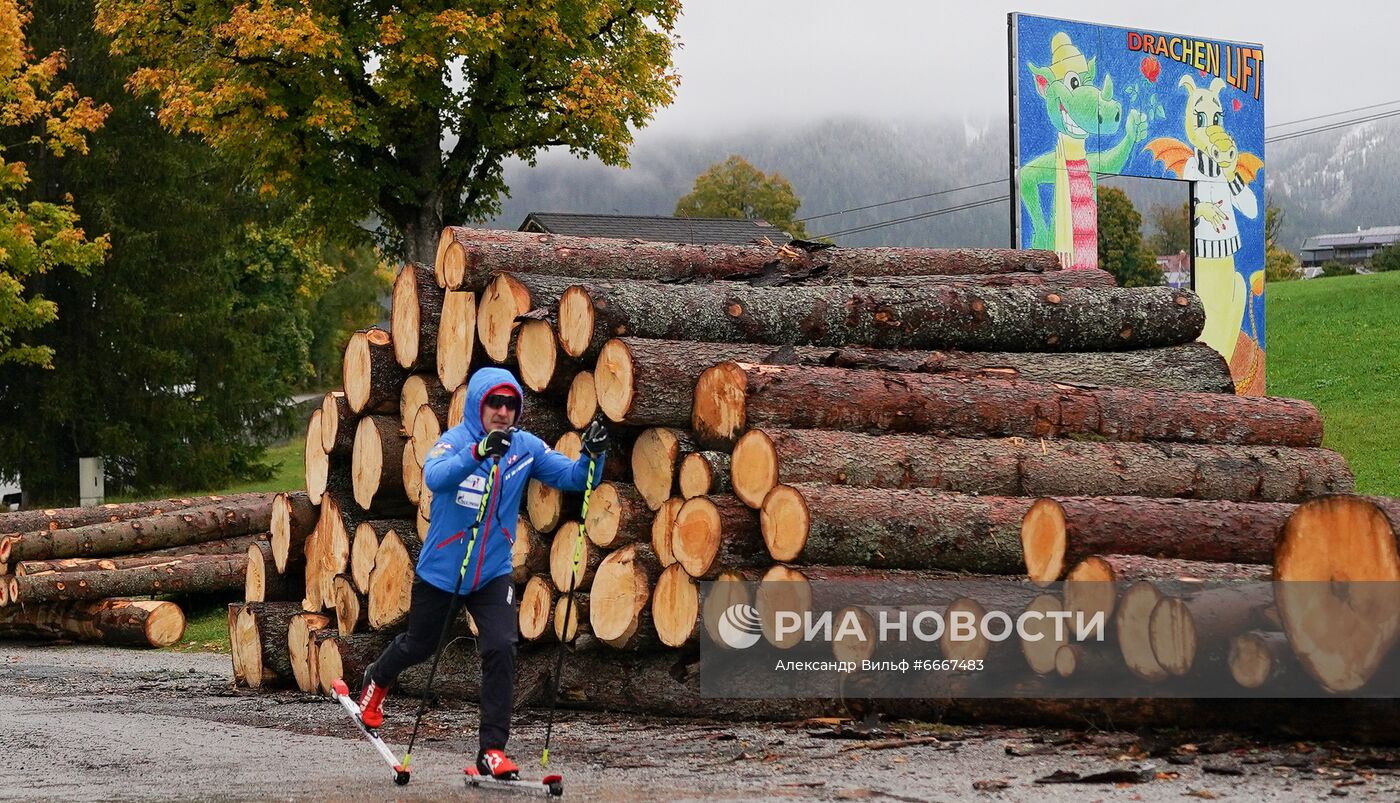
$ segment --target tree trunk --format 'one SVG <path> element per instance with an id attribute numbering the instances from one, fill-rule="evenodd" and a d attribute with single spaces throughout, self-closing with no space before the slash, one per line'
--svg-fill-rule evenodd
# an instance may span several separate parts
<path id="1" fill-rule="evenodd" d="M 571 427 L 580 430 L 586 429 L 598 412 L 598 403 L 593 371 L 583 370 L 575 374 L 568 391 L 565 406 L 566 417 Z"/>
<path id="2" fill-rule="evenodd" d="M 304 546 L 306 539 L 315 528 L 320 516 L 319 505 L 311 502 L 308 494 L 299 492 L 284 492 L 274 496 L 270 525 L 272 553 L 275 570 L 280 574 L 284 574 L 302 564 L 304 557 Z"/>
<path id="3" fill-rule="evenodd" d="M 17 562 L 13 568 L 16 576 L 55 572 L 75 572 L 122 569 L 153 565 L 176 560 L 199 558 L 222 558 L 247 552 L 248 547 L 257 543 L 266 543 L 270 537 L 267 533 L 256 533 L 190 545 L 183 545 L 127 555 L 90 558 L 67 558 Z"/>
<path id="4" fill-rule="evenodd" d="M 1178 345 L 1196 340 L 1203 328 L 1205 310 L 1195 293 L 1169 288 L 1000 288 L 945 286 L 934 288 L 866 287 L 851 285 L 783 287 L 756 287 L 735 283 L 673 285 L 656 282 L 617 280 L 575 284 L 559 297 L 559 341 L 566 354 L 579 358 L 596 355 L 606 339 L 623 334 L 635 337 L 714 342 L 845 346 L 853 343 L 882 348 L 948 349 L 1025 352 L 1116 351 Z M 521 276 L 501 276 L 496 282 L 519 280 Z"/>
<path id="5" fill-rule="evenodd" d="M 321 433 L 320 446 L 325 454 L 340 457 L 349 455 L 353 447 L 355 424 L 359 416 L 351 410 L 346 394 L 342 391 L 331 391 L 325 395 L 320 409 L 321 413 L 320 421 Z M 312 439 L 314 430 L 308 433 L 308 440 Z"/>
<path id="6" fill-rule="evenodd" d="M 694 245 L 447 227 L 438 243 L 444 285 L 450 288 L 482 288 L 496 272 L 561 274 L 590 279 L 644 276 L 667 280 L 690 279 L 739 279 L 767 275 L 801 275 L 823 268 L 827 274 L 856 276 L 948 275 L 1056 271 L 1061 267 L 1054 252 L 999 249 L 865 248 L 826 247 L 809 251 L 795 245 L 767 244 L 716 244 Z"/>
<path id="7" fill-rule="evenodd" d="M 316 436 L 322 429 L 323 412 L 319 409 L 313 411 L 309 417 L 308 426 L 303 448 L 303 481 L 308 497 L 312 504 L 319 504 L 329 485 L 332 463 L 328 454 L 321 446 L 321 442 Z"/>
<path id="8" fill-rule="evenodd" d="M 1400 638 L 1400 596 L 1393 593 L 1400 575 L 1397 539 L 1400 535 L 1400 500 L 1351 496 L 1329 496 L 1303 503 L 1289 516 L 1280 533 L 1272 558 L 1276 583 L 1276 600 L 1283 627 L 1302 667 L 1329 692 L 1349 692 L 1366 687 Z"/>
<path id="9" fill-rule="evenodd" d="M 322 514 L 314 534 L 308 538 L 305 547 L 305 581 L 308 601 L 313 603 L 311 610 L 315 612 L 334 603 L 332 583 L 335 576 L 346 571 L 349 559 L 352 537 L 361 522 L 367 520 L 370 516 L 355 508 L 353 504 L 341 505 L 341 500 L 328 495 L 321 509 Z"/>
<path id="10" fill-rule="evenodd" d="M 437 353 L 437 336 L 444 292 L 437 284 L 431 269 L 420 264 L 407 263 L 400 270 L 393 285 L 390 317 L 396 361 L 404 369 L 410 371 L 422 370 L 432 365 Z"/>
<path id="11" fill-rule="evenodd" d="M 319 689 L 316 634 L 328 630 L 333 620 L 328 615 L 304 612 L 292 613 L 284 630 L 287 653 L 295 685 L 301 691 L 313 693 Z"/>
<path id="12" fill-rule="evenodd" d="M 437 337 L 436 365 L 438 378 L 444 388 L 452 392 L 463 385 L 474 361 L 479 357 L 484 361 L 484 354 L 477 340 L 477 298 L 475 293 L 447 291 L 444 298 Z"/>
<path id="13" fill-rule="evenodd" d="M 896 287 L 916 289 L 935 289 L 947 286 L 978 287 L 1029 287 L 1052 288 L 1115 287 L 1119 284 L 1111 273 L 1095 268 L 1039 272 L 1033 271 L 1014 271 L 1002 273 L 943 275 L 920 275 L 914 274 L 872 277 L 856 277 L 841 274 L 804 278 L 770 284 L 760 281 L 749 282 L 758 286 L 819 286 L 849 284 L 860 287 Z"/>
<path id="14" fill-rule="evenodd" d="M 240 660 L 248 685 L 253 688 L 277 686 L 289 687 L 294 685 L 295 679 L 288 648 L 288 628 L 293 616 L 301 612 L 295 603 L 280 602 L 246 603 L 237 617 L 238 642 L 240 651 Z"/>
<path id="15" fill-rule="evenodd" d="M 1207 561 L 1262 564 L 1272 562 L 1275 538 L 1296 505 L 1281 503 L 1175 499 L 1151 499 L 1129 496 L 1107 497 L 1064 497 L 1036 499 L 1020 529 L 1020 542 L 1025 555 L 1025 570 L 1031 579 L 1041 585 L 1059 579 L 1067 568 L 1094 554 L 1140 555 Z"/>
<path id="16" fill-rule="evenodd" d="M 440 430 L 446 428 L 448 417 L 448 409 L 452 396 L 451 391 L 443 387 L 436 375 L 429 373 L 416 373 L 407 378 L 401 391 L 399 404 L 400 426 L 406 432 L 412 433 L 414 429 L 414 422 L 420 407 L 427 405 L 436 420 Z"/>
<path id="17" fill-rule="evenodd" d="M 358 414 L 374 411 L 385 405 L 397 405 L 402 385 L 409 373 L 397 364 L 390 334 L 382 329 L 373 328 L 354 332 L 346 346 L 343 363 L 343 385 L 351 411 Z"/>
<path id="18" fill-rule="evenodd" d="M 681 647 L 695 639 L 699 632 L 700 620 L 700 599 L 699 586 L 693 577 L 679 564 L 674 564 L 663 569 L 653 592 L 651 608 L 652 620 L 661 643 L 669 647 Z"/>
<path id="19" fill-rule="evenodd" d="M 1001 496 L 1072 496 L 1111 495 L 1251 501 L 1294 501 L 1353 488 L 1353 477 L 1342 455 L 1329 450 L 1279 447 L 1045 440 L 944 438 L 918 435 L 873 435 L 825 430 L 750 429 L 735 444 L 732 462 L 735 494 L 755 508 L 777 483 L 817 482 L 862 487 L 906 488 L 910 487 Z"/>
<path id="20" fill-rule="evenodd" d="M 1024 567 L 1018 535 L 1021 520 L 1033 500 L 996 497 L 978 497 L 902 490 L 852 489 L 836 486 L 807 484 L 774 488 L 761 510 L 762 534 L 775 561 L 878 568 L 945 569 L 992 574 L 1018 574 Z"/>
<path id="21" fill-rule="evenodd" d="M 709 495 L 727 495 L 732 492 L 731 477 L 731 456 L 724 452 L 707 451 L 691 453 L 683 459 L 679 470 L 678 485 L 680 495 L 685 499 Z"/>
<path id="22" fill-rule="evenodd" d="M 355 502 L 364 510 L 391 511 L 402 512 L 407 506 L 402 493 L 402 462 L 406 439 L 400 432 L 398 420 L 394 417 L 373 415 L 362 418 L 357 426 L 351 471 Z"/>
<path id="23" fill-rule="evenodd" d="M 611 549 L 630 543 L 646 540 L 650 535 L 653 512 L 633 485 L 605 481 L 593 489 L 585 522 L 587 538 L 600 548 Z"/>
<path id="24" fill-rule="evenodd" d="M 671 553 L 686 573 L 695 579 L 710 580 L 726 569 L 765 565 L 771 560 L 760 528 L 758 515 L 733 496 L 702 496 L 687 500 L 678 511 L 672 531 Z"/>
<path id="25" fill-rule="evenodd" d="M 300 601 L 304 596 L 304 577 L 294 573 L 279 574 L 275 570 L 271 543 L 257 541 L 246 549 L 247 561 L 245 571 L 244 600 L 250 602 L 277 601 Z"/>
<path id="26" fill-rule="evenodd" d="M 1120 652 L 1110 645 L 1102 644 L 1074 643 L 1060 646 L 1055 655 L 1055 671 L 1058 676 L 1065 679 L 1076 678 L 1081 679 L 1106 678 L 1127 675 Z"/>
<path id="27" fill-rule="evenodd" d="M 100 599 L 109 597 L 144 596 L 172 593 L 212 593 L 242 588 L 245 582 L 247 554 L 239 554 L 220 559 L 213 556 L 171 561 L 161 564 L 106 571 L 48 573 L 14 578 L 17 595 L 9 600 L 9 604 L 41 604 L 51 602 Z"/>
<path id="28" fill-rule="evenodd" d="M 0 637 L 34 639 L 59 639 L 92 642 L 115 647 L 166 647 L 179 642 L 185 628 L 185 616 L 178 605 L 170 601 L 114 599 L 100 599 L 95 601 L 7 607 L 0 614 Z"/>
<path id="29" fill-rule="evenodd" d="M 658 509 L 664 501 L 676 495 L 680 464 L 686 454 L 697 451 L 698 447 L 688 431 L 669 428 L 652 428 L 642 432 L 634 442 L 631 457 L 632 480 L 638 492 L 652 510 Z"/>
<path id="30" fill-rule="evenodd" d="M 220 504 L 237 505 L 249 500 L 265 497 L 265 492 L 219 496 L 201 496 L 165 499 L 142 502 L 104 504 L 95 507 L 53 508 L 0 513 L 0 536 L 18 535 L 34 531 L 66 530 L 93 524 L 117 522 L 152 516 L 182 509 Z"/>
<path id="31" fill-rule="evenodd" d="M 199 543 L 269 530 L 273 496 L 261 493 L 253 498 L 158 514 L 146 518 L 90 525 L 63 530 L 41 530 L 19 534 L 12 543 L 10 557 L 14 561 L 126 554 L 187 544 Z"/>
<path id="32" fill-rule="evenodd" d="M 589 620 L 593 635 L 602 642 L 620 650 L 634 649 L 655 638 L 654 628 L 650 624 L 649 606 L 651 590 L 661 573 L 661 566 L 647 545 L 630 544 L 609 553 L 598 567 L 590 589 Z"/>
<path id="33" fill-rule="evenodd" d="M 1250 445 L 1317 446 L 1321 439 L 1321 418 L 1315 406 L 1300 400 L 1111 388 L 1085 389 L 1012 380 L 964 380 L 942 376 L 848 369 L 723 363 L 705 371 L 697 382 L 692 425 L 702 443 L 732 444 L 746 428 L 764 426 L 974 436 L 1075 437 L 1122 441 L 1161 441 Z"/>
<path id="34" fill-rule="evenodd" d="M 395 634 L 376 631 L 357 633 L 350 636 L 340 634 L 333 630 L 317 631 L 315 638 L 318 669 L 317 674 L 322 690 L 328 689 L 338 679 L 343 680 L 356 695 L 362 690 L 362 681 L 365 669 L 380 656 Z"/>

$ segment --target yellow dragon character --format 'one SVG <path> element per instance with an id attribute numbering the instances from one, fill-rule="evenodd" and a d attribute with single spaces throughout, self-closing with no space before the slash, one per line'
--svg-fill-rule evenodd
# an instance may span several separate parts
<path id="1" fill-rule="evenodd" d="M 1233 138 L 1223 128 L 1223 106 L 1219 95 L 1227 84 L 1217 76 L 1207 88 L 1199 88 L 1189 74 L 1181 78 L 1179 84 L 1188 94 L 1184 119 L 1186 143 L 1172 138 L 1157 138 L 1147 143 L 1144 148 L 1180 178 L 1194 182 L 1194 220 L 1195 285 L 1207 312 L 1202 340 L 1227 358 L 1240 392 L 1258 392 L 1251 384 L 1262 368 L 1263 354 L 1255 338 L 1241 330 L 1247 304 L 1252 307 L 1252 297 L 1263 293 L 1263 270 L 1251 272 L 1248 289 L 1242 276 L 1236 271 L 1234 254 L 1240 249 L 1240 232 L 1234 217 L 1235 210 L 1253 220 L 1260 211 L 1254 191 L 1249 186 L 1264 163 L 1258 156 L 1239 151 Z"/>

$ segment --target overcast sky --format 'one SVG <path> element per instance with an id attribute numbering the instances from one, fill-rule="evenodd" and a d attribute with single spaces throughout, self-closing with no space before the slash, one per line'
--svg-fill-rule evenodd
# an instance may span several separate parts
<path id="1" fill-rule="evenodd" d="M 682 79 L 674 105 L 659 112 L 649 132 L 668 133 L 727 131 L 846 115 L 885 119 L 947 117 L 1005 121 L 1007 105 L 1007 13 L 1013 11 L 1084 21 L 1263 44 L 1265 52 L 1266 117 L 1270 125 L 1400 98 L 1400 89 L 1393 84 L 1400 29 L 1400 4 L 1393 0 L 1324 0 L 1318 3 L 1179 0 L 1138 3 L 1054 0 L 1025 0 L 1012 4 L 900 0 L 688 0 L 678 30 L 685 46 L 675 55 Z"/>

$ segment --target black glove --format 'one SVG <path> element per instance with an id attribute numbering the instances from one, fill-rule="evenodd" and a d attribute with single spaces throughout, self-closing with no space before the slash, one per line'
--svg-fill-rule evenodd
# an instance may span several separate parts
<path id="1" fill-rule="evenodd" d="M 585 453 L 595 458 L 606 452 L 610 443 L 610 439 L 607 429 L 599 420 L 595 419 L 583 434 L 582 439 L 582 447 Z"/>
<path id="2" fill-rule="evenodd" d="M 510 447 L 512 436 L 510 430 L 491 430 L 481 441 L 474 445 L 473 450 L 474 457 L 478 460 L 484 460 L 490 457 L 500 458 L 505 456 Z"/>

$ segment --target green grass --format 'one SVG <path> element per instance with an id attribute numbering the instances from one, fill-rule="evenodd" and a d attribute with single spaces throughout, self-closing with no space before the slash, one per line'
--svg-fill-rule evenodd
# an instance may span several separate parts
<path id="1" fill-rule="evenodd" d="M 1324 445 L 1345 455 L 1354 473 L 1357 493 L 1400 496 L 1400 403 L 1395 396 L 1400 387 L 1400 271 L 1362 276 L 1333 277 L 1269 284 L 1267 299 L 1267 389 L 1270 395 L 1306 399 L 1320 408 L 1324 423 Z"/>
<path id="2" fill-rule="evenodd" d="M 303 464 L 304 435 L 286 443 L 270 447 L 265 455 L 274 472 L 267 480 L 250 481 L 222 487 L 179 491 L 157 490 L 135 494 L 111 495 L 105 498 L 105 502 L 116 503 L 139 501 L 168 497 L 181 497 L 211 495 L 227 495 L 254 492 L 275 492 L 296 490 L 304 487 Z"/>
<path id="3" fill-rule="evenodd" d="M 186 628 L 181 640 L 165 649 L 177 652 L 210 652 L 228 654 L 230 650 L 227 616 L 227 607 L 230 602 L 241 601 L 243 597 L 242 588 L 235 592 L 224 594 L 192 596 L 175 596 L 169 597 L 179 603 L 186 616 Z"/>

